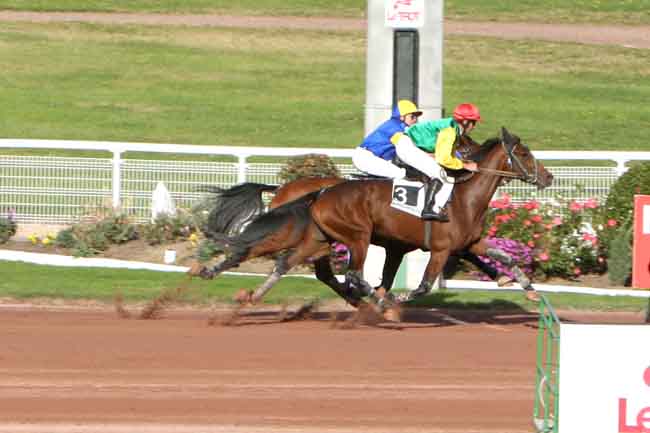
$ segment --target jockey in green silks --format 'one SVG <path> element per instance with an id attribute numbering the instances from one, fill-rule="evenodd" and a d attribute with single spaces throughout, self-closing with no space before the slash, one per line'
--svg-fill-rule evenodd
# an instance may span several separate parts
<path id="1" fill-rule="evenodd" d="M 452 192 L 454 184 L 443 181 L 443 167 L 452 170 L 465 169 L 471 171 L 477 171 L 477 166 L 475 162 L 464 162 L 457 158 L 454 151 L 454 146 L 457 137 L 469 133 L 481 119 L 478 108 L 474 104 L 465 103 L 456 107 L 451 118 L 446 118 L 416 123 L 405 130 L 404 134 L 395 137 L 395 144 L 397 156 L 405 163 L 426 174 L 429 178 L 426 187 L 425 202 L 421 218 L 445 222 L 450 220 L 444 208 Z"/>

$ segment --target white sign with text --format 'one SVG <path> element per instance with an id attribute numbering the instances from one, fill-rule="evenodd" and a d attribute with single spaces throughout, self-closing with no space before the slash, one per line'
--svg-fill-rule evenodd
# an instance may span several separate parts
<path id="1" fill-rule="evenodd" d="M 396 28 L 419 28 L 423 26 L 424 22 L 424 18 L 425 0 L 385 0 L 385 23 L 387 27 Z"/>
<path id="2" fill-rule="evenodd" d="M 560 329 L 559 414 L 559 433 L 650 433 L 650 326 L 638 325 L 598 325 L 562 324 Z"/>

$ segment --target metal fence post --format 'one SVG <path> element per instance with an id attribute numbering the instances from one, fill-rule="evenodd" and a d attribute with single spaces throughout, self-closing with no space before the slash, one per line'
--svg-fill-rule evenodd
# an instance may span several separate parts
<path id="1" fill-rule="evenodd" d="M 112 174 L 112 204 L 114 209 L 118 209 L 121 205 L 121 153 L 124 151 L 121 149 L 113 149 Z"/>

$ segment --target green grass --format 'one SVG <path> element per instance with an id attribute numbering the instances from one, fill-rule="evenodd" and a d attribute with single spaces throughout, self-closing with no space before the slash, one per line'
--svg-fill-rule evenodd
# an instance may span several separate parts
<path id="1" fill-rule="evenodd" d="M 354 148 L 362 138 L 365 82 L 365 35 L 359 32 L 337 33 L 306 31 L 81 25 L 77 24 L 39 25 L 13 23 L 0 27 L 0 99 L 12 102 L 0 105 L 0 136 L 18 138 L 98 140 L 248 146 L 326 147 Z M 485 120 L 473 135 L 480 140 L 495 135 L 502 124 L 521 137 L 534 149 L 648 150 L 647 130 L 650 108 L 644 101 L 650 100 L 650 52 L 645 50 L 525 41 L 507 41 L 485 38 L 453 37 L 445 41 L 444 104 L 448 111 L 458 102 L 471 101 L 479 105 Z"/>
<path id="2" fill-rule="evenodd" d="M 27 11 L 70 11 L 115 12 L 194 13 L 212 13 L 256 15 L 274 15 L 364 17 L 366 13 L 366 0 L 339 0 L 335 2 L 324 0 L 242 0 L 228 2 L 223 0 L 64 0 L 1 0 L 0 9 L 7 9 Z M 571 0 L 445 0 L 445 14 L 448 19 L 480 21 L 517 21 L 544 22 L 650 24 L 650 0 L 619 0 L 613 1 Z"/>
<path id="3" fill-rule="evenodd" d="M 487 310 L 491 311 L 506 310 L 514 310 L 537 311 L 537 304 L 526 300 L 521 292 L 515 291 L 494 292 L 490 291 L 458 291 L 450 290 L 437 292 L 417 301 L 416 306 L 435 308 L 469 310 Z M 632 311 L 636 312 L 643 311 L 648 305 L 648 300 L 644 298 L 637 298 L 622 296 L 601 296 L 566 293 L 545 293 L 545 295 L 555 309 L 566 310 L 607 311 Z"/>
<path id="4" fill-rule="evenodd" d="M 45 298 L 75 300 L 93 300 L 111 302 L 117 292 L 121 293 L 125 300 L 131 302 L 150 301 L 165 291 L 187 286 L 187 290 L 181 300 L 187 303 L 202 305 L 216 301 L 228 302 L 239 288 L 253 289 L 263 281 L 261 277 L 234 276 L 224 275 L 212 281 L 193 279 L 187 285 L 187 278 L 184 274 L 136 270 L 58 267 L 15 262 L 0 261 L 0 274 L 4 276 L 0 284 L 0 297 L 23 299 Z M 521 292 L 461 291 L 443 291 L 427 296 L 416 304 L 423 307 L 468 310 L 510 311 L 516 310 L 536 311 L 537 305 L 525 300 Z M 643 311 L 648 300 L 635 298 L 565 294 L 546 294 L 555 309 L 568 309 L 598 311 Z M 338 295 L 317 280 L 297 277 L 285 277 L 269 293 L 264 302 L 280 303 L 286 300 L 311 299 L 336 299 Z"/>
<path id="5" fill-rule="evenodd" d="M 3 276 L 0 286 L 0 296 L 21 299 L 39 298 L 78 299 L 89 299 L 110 302 L 117 292 L 121 293 L 126 301 L 140 301 L 151 300 L 164 291 L 187 286 L 186 294 L 182 299 L 188 302 L 202 304 L 212 301 L 229 301 L 239 288 L 253 289 L 265 279 L 258 277 L 224 275 L 213 281 L 206 281 L 194 278 L 187 285 L 187 278 L 184 274 L 138 270 L 129 270 L 98 268 L 79 268 L 37 265 L 20 262 L 12 262 L 0 261 L 0 272 Z M 313 279 L 294 277 L 281 280 L 264 301 L 276 303 L 286 299 L 332 298 L 336 296 L 328 287 Z"/>
<path id="6" fill-rule="evenodd" d="M 445 0 L 446 18 L 457 20 L 538 22 L 553 23 L 584 23 L 615 24 L 650 24 L 650 0 L 517 0 Z"/>

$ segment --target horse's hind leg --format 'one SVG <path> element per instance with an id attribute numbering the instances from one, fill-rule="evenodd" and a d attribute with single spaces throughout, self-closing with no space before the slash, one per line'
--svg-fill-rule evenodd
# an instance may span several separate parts
<path id="1" fill-rule="evenodd" d="M 329 257 L 325 256 L 315 261 L 314 265 L 315 267 L 315 272 L 317 279 L 330 287 L 347 302 L 355 308 L 359 306 L 362 301 L 361 297 L 351 291 L 349 284 L 341 284 L 337 279 L 333 272 L 329 261 Z"/>
<path id="2" fill-rule="evenodd" d="M 539 302 L 539 297 L 530 280 L 526 275 L 515 263 L 511 256 L 501 249 L 488 247 L 486 240 L 483 237 L 480 241 L 471 246 L 469 250 L 473 253 L 479 255 L 486 255 L 491 258 L 498 261 L 506 266 L 511 270 L 517 281 L 525 291 L 527 299 L 534 302 Z"/>

